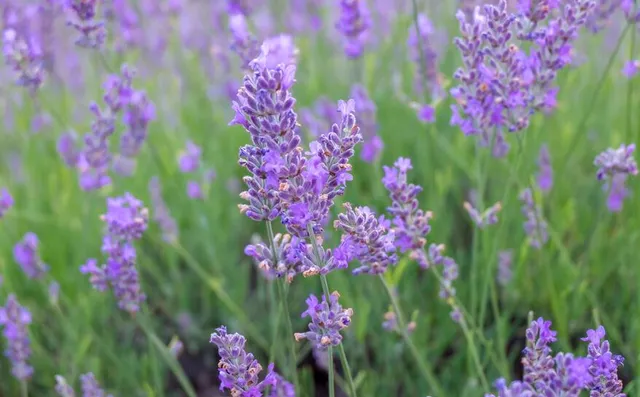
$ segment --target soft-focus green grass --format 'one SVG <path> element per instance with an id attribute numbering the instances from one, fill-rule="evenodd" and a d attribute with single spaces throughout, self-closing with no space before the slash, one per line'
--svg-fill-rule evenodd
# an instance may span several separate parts
<path id="1" fill-rule="evenodd" d="M 222 323 L 248 337 L 249 347 L 266 367 L 276 307 L 270 300 L 270 287 L 242 252 L 254 233 L 266 234 L 263 226 L 240 216 L 235 205 L 241 200 L 227 186 L 229 179 L 239 180 L 244 171 L 236 164 L 238 148 L 249 139 L 239 127 L 226 127 L 231 115 L 227 100 L 211 100 L 206 93 L 209 83 L 196 55 L 174 48 L 180 66 L 160 67 L 135 82 L 155 101 L 158 112 L 134 178 L 116 177 L 111 188 L 89 194 L 79 190 L 75 171 L 66 168 L 54 151 L 58 134 L 71 127 L 82 133 L 88 128 L 87 100 L 100 97 L 99 83 L 106 70 L 89 54 L 84 55 L 87 89 L 83 98 L 59 88 L 45 88 L 40 94 L 41 106 L 61 118 L 37 134 L 29 130 L 36 105 L 17 88 L 7 87 L 2 96 L 23 96 L 23 106 L 14 106 L 15 128 L 0 135 L 0 185 L 9 188 L 17 204 L 0 223 L 0 273 L 4 278 L 0 301 L 12 292 L 33 312 L 32 339 L 35 376 L 29 384 L 31 396 L 51 395 L 55 373 L 74 381 L 82 373 L 93 371 L 102 384 L 119 396 L 163 396 L 171 373 L 165 353 L 143 329 L 151 329 L 164 345 L 177 333 L 187 346 L 185 356 L 197 356 L 200 369 L 186 368 L 187 372 L 216 375 L 216 350 L 208 342 L 209 334 Z M 523 135 L 522 151 L 513 135 L 510 155 L 504 160 L 491 159 L 485 151 L 475 152 L 474 142 L 449 125 L 449 101 L 438 104 L 436 124 L 425 126 L 417 121 L 414 112 L 394 96 L 391 72 L 401 68 L 409 89 L 410 69 L 404 51 L 407 16 L 395 37 L 358 64 L 347 64 L 328 42 L 299 38 L 300 61 L 294 93 L 300 106 L 310 106 L 317 97 L 346 98 L 357 76 L 366 84 L 377 105 L 380 133 L 386 145 L 379 165 L 354 160 L 354 180 L 348 186 L 345 201 L 383 211 L 388 203 L 380 184 L 381 167 L 401 156 L 413 159 L 412 182 L 423 186 L 422 207 L 435 213 L 430 240 L 443 243 L 462 268 L 457 293 L 488 342 L 474 338 L 488 381 L 503 375 L 513 380 L 529 310 L 552 321 L 560 339 L 555 348 L 583 352 L 586 347 L 577 339 L 599 322 L 606 327 L 613 349 L 627 357 L 621 375 L 627 382 L 635 379 L 640 368 L 640 294 L 635 293 L 639 282 L 640 207 L 638 181 L 629 178 L 630 195 L 621 214 L 604 211 L 604 194 L 592 164 L 593 157 L 605 148 L 638 141 L 640 98 L 618 72 L 629 49 L 628 36 L 599 90 L 599 82 L 614 47 L 592 37 L 579 44 L 588 61 L 560 73 L 559 108 L 550 116 L 536 115 Z M 150 205 L 147 183 L 154 174 L 160 176 L 165 200 L 180 229 L 179 245 L 164 244 L 155 223 L 137 246 L 144 290 L 148 295 L 148 305 L 135 319 L 116 309 L 112 296 L 92 290 L 87 278 L 77 270 L 89 257 L 99 257 L 105 197 L 129 191 Z M 361 378 L 360 396 L 422 396 L 429 392 L 408 352 L 397 336 L 381 330 L 382 316 L 390 304 L 378 279 L 338 271 L 329 276 L 330 289 L 339 290 L 344 307 L 353 307 L 355 314 L 344 341 L 353 373 Z M 437 281 L 405 258 L 387 277 L 397 288 L 403 310 L 418 322 L 413 338 L 449 395 L 477 396 L 483 393 L 462 329 L 449 318 L 449 307 L 437 298 Z M 542 142 L 549 143 L 555 174 L 553 191 L 542 198 L 551 238 L 540 252 L 530 249 L 524 237 L 518 194 L 535 176 L 537 153 Z M 48 301 L 47 282 L 28 281 L 13 259 L 12 246 L 29 230 L 40 237 L 42 259 L 51 266 L 50 277 L 61 283 L 61 300 L 56 306 Z M 204 161 L 218 173 L 205 201 L 190 201 L 185 194 L 186 177 L 178 172 L 176 159 L 187 138 L 203 146 Z M 477 171 L 487 176 L 485 206 L 505 198 L 499 224 L 479 233 L 477 257 L 472 259 L 472 226 L 462 206 L 470 189 L 477 188 Z M 321 292 L 317 278 L 299 278 L 290 286 L 289 301 L 294 330 L 305 330 L 306 320 L 299 318 L 307 294 Z M 494 288 L 497 250 L 514 249 L 514 278 L 507 288 Z M 0 360 L 0 395 L 18 396 L 20 386 L 10 377 L 7 360 Z M 449 80 L 459 57 L 452 45 L 446 46 L 441 70 Z M 315 388 L 308 360 L 299 368 L 307 396 Z M 21 154 L 21 179 L 5 161 L 11 153 Z M 177 325 L 185 313 L 192 319 L 187 331 Z M 492 292 L 498 300 L 498 318 L 491 301 Z M 629 396 L 637 393 L 632 381 L 628 386 Z M 119 60 L 107 54 L 107 61 L 114 66 Z M 127 57 L 133 64 L 139 57 L 133 53 Z M 80 121 L 71 118 L 75 113 L 84 114 Z M 284 352 L 285 341 L 278 340 L 279 349 Z M 454 25 L 443 17 L 438 23 Z"/>

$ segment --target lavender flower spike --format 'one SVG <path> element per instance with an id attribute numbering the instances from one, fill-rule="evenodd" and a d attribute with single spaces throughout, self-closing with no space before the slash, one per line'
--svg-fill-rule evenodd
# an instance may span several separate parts
<path id="1" fill-rule="evenodd" d="M 15 295 L 11 294 L 8 297 L 4 307 L 0 307 L 0 324 L 3 328 L 3 334 L 6 340 L 6 346 L 5 355 L 10 361 L 12 365 L 12 373 L 15 378 L 22 381 L 29 379 L 33 373 L 33 369 L 27 362 L 31 353 L 30 343 L 27 331 L 27 327 L 32 321 L 30 312 L 19 304 Z"/>
<path id="2" fill-rule="evenodd" d="M 634 176 L 638 174 L 638 167 L 636 161 L 633 156 L 635 149 L 635 144 L 627 145 L 623 144 L 617 149 L 610 148 L 603 152 L 597 155 L 594 161 L 594 165 L 598 167 L 597 176 L 598 180 L 601 180 L 612 177 L 619 174 L 634 175 Z"/>
<path id="3" fill-rule="evenodd" d="M 3 54 L 5 58 L 5 63 L 17 74 L 16 83 L 17 85 L 26 87 L 31 93 L 35 93 L 42 85 L 44 80 L 44 68 L 42 62 L 42 54 L 38 46 L 34 42 L 23 37 L 14 29 L 8 29 L 3 31 Z"/>
<path id="4" fill-rule="evenodd" d="M 553 184 L 553 172 L 549 150 L 546 144 L 541 147 L 539 155 L 538 160 L 539 171 L 537 177 L 537 183 L 539 188 L 544 192 L 549 192 Z"/>
<path id="5" fill-rule="evenodd" d="M 315 347 L 321 350 L 325 350 L 330 346 L 336 346 L 340 344 L 342 339 L 341 331 L 350 325 L 353 313 L 353 309 L 343 309 L 338 302 L 339 295 L 337 291 L 330 294 L 329 303 L 324 295 L 322 297 L 322 302 L 319 302 L 316 296 L 310 295 L 306 302 L 309 308 L 302 313 L 302 317 L 310 317 L 309 331 L 302 333 L 297 333 L 294 335 L 296 340 L 308 339 L 310 342 L 314 343 Z"/>
<path id="6" fill-rule="evenodd" d="M 344 36 L 344 51 L 347 57 L 352 58 L 358 58 L 363 55 L 365 45 L 371 25 L 371 16 L 365 0 L 340 0 L 340 17 L 336 25 L 337 30 Z"/>
<path id="7" fill-rule="evenodd" d="M 4 217 L 5 213 L 14 205 L 14 201 L 8 190 L 6 188 L 2 188 L 1 190 L 0 188 L 0 219 Z"/>
<path id="8" fill-rule="evenodd" d="M 522 212 L 526 219 L 524 226 L 525 233 L 526 233 L 530 240 L 530 245 L 538 250 L 547 242 L 548 238 L 547 225 L 544 219 L 541 207 L 534 202 L 533 192 L 528 188 L 522 191 L 520 195 L 520 199 L 522 203 Z"/>
<path id="9" fill-rule="evenodd" d="M 80 376 L 81 386 L 82 393 L 83 397 L 114 397 L 110 394 L 106 394 L 100 386 L 97 381 L 93 373 L 87 373 Z"/>
<path id="10" fill-rule="evenodd" d="M 97 10 L 97 6 L 100 0 L 63 0 L 65 9 L 68 15 L 68 19 L 67 24 L 75 29 L 80 35 L 74 43 L 80 47 L 89 48 L 99 48 L 104 44 L 106 37 L 106 30 L 104 26 L 104 21 L 96 20 Z"/>
<path id="11" fill-rule="evenodd" d="M 67 382 L 65 378 L 60 375 L 56 375 L 55 378 L 56 383 L 55 390 L 57 394 L 61 397 L 75 397 L 75 392 L 72 386 L 70 386 Z"/>
<path id="12" fill-rule="evenodd" d="M 252 354 L 245 351 L 246 339 L 238 333 L 228 334 L 226 327 L 221 326 L 211 335 L 210 342 L 217 346 L 220 359 L 218 366 L 219 378 L 221 383 L 220 390 L 229 389 L 232 396 L 262 396 L 262 392 L 271 384 L 269 374 L 263 382 L 259 381 L 258 375 L 262 371 L 262 367 Z"/>
<path id="13" fill-rule="evenodd" d="M 382 140 L 377 133 L 378 129 L 378 125 L 376 121 L 376 112 L 377 110 L 375 102 L 370 98 L 365 87 L 357 84 L 351 87 L 351 96 L 354 100 L 356 109 L 358 116 L 360 130 L 363 135 L 363 147 L 360 157 L 365 161 L 370 163 L 379 158 L 384 145 Z"/>
<path id="14" fill-rule="evenodd" d="M 49 267 L 41 259 L 38 252 L 38 247 L 39 243 L 38 238 L 34 233 L 29 232 L 24 236 L 22 241 L 18 242 L 14 247 L 14 257 L 16 261 L 21 267 L 24 272 L 29 278 L 34 279 L 40 278 L 48 271 Z"/>

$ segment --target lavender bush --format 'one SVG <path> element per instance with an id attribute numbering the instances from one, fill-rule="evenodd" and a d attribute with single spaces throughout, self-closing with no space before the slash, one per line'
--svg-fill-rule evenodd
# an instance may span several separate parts
<path id="1" fill-rule="evenodd" d="M 635 247 L 640 227 L 636 151 L 640 127 L 638 94 L 640 7 L 632 0 L 517 0 L 430 2 L 421 0 L 237 1 L 6 0 L 0 4 L 2 38 L 0 156 L 0 379 L 1 396 L 220 396 L 248 397 L 341 396 L 638 396 L 640 309 L 636 288 L 640 278 Z"/>

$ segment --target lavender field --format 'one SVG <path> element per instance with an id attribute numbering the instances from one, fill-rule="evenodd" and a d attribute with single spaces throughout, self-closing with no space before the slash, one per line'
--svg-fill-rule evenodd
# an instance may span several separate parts
<path id="1" fill-rule="evenodd" d="M 206 396 L 260 397 L 640 396 L 640 186 L 634 148 L 640 137 L 640 5 L 634 0 L 278 0 L 0 0 L 3 57 L 0 90 L 0 346 L 0 397 L 121 397 Z"/>

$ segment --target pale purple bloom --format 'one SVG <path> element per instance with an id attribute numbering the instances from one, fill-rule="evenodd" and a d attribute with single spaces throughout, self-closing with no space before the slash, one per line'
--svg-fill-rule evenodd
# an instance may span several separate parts
<path id="1" fill-rule="evenodd" d="M 429 98 L 433 100 L 440 99 L 444 94 L 441 86 L 439 72 L 439 59 L 436 47 L 436 42 L 438 39 L 436 32 L 429 18 L 425 14 L 421 13 L 417 17 L 418 23 L 410 25 L 407 43 L 411 62 L 415 64 L 414 85 L 414 91 L 420 98 L 424 99 Z"/>
<path id="2" fill-rule="evenodd" d="M 538 159 L 538 163 L 539 171 L 537 175 L 537 183 L 539 188 L 544 192 L 548 192 L 551 190 L 553 183 L 553 172 L 549 150 L 547 145 L 545 144 L 541 146 L 541 147 Z"/>
<path id="3" fill-rule="evenodd" d="M 512 277 L 513 251 L 511 250 L 506 250 L 498 252 L 497 278 L 497 282 L 502 286 L 505 286 L 511 281 Z"/>
<path id="4" fill-rule="evenodd" d="M 14 205 L 14 201 L 8 190 L 6 188 L 2 188 L 1 190 L 0 188 L 0 219 L 4 216 L 9 209 Z"/>
<path id="5" fill-rule="evenodd" d="M 607 208 L 612 212 L 620 212 L 623 206 L 624 200 L 630 193 L 625 185 L 627 177 L 627 174 L 615 174 L 610 180 L 603 188 L 608 191 L 607 202 Z"/>
<path id="6" fill-rule="evenodd" d="M 266 39 L 262 45 L 261 51 L 266 52 L 266 67 L 270 69 L 274 69 L 279 65 L 295 65 L 297 62 L 297 58 L 299 51 L 295 45 L 294 39 L 292 36 L 285 34 L 281 34 Z"/>
<path id="7" fill-rule="evenodd" d="M 59 138 L 56 146 L 58 153 L 64 162 L 68 167 L 75 167 L 78 162 L 79 152 L 77 146 L 77 140 L 75 134 L 72 132 L 68 132 L 62 134 Z"/>
<path id="8" fill-rule="evenodd" d="M 303 262 L 308 262 L 311 256 L 312 248 L 305 241 L 287 234 L 283 235 L 279 233 L 274 236 L 273 244 L 280 255 L 276 257 L 270 247 L 265 244 L 258 238 L 254 238 L 252 244 L 247 245 L 244 251 L 246 255 L 252 257 L 257 267 L 267 279 L 273 279 L 277 277 L 286 277 L 287 282 L 291 282 L 294 276 L 303 272 Z"/>
<path id="9" fill-rule="evenodd" d="M 302 313 L 302 317 L 310 317 L 309 330 L 304 333 L 296 333 L 294 338 L 298 341 L 306 339 L 313 343 L 317 349 L 325 350 L 330 346 L 338 346 L 342 341 L 342 335 L 339 333 L 350 325 L 353 313 L 353 309 L 345 309 L 338 303 L 339 293 L 333 292 L 330 296 L 328 302 L 326 296 L 322 296 L 321 303 L 315 295 L 310 295 L 306 302 L 308 307 L 306 311 Z"/>
<path id="10" fill-rule="evenodd" d="M 598 167 L 597 176 L 598 181 L 620 174 L 631 175 L 638 175 L 638 169 L 636 161 L 633 155 L 635 148 L 635 144 L 627 145 L 623 144 L 617 149 L 610 148 L 596 156 L 593 164 Z"/>
<path id="11" fill-rule="evenodd" d="M 634 77 L 640 70 L 640 60 L 632 60 L 626 62 L 622 70 L 622 72 L 625 77 L 630 78 Z"/>
<path id="12" fill-rule="evenodd" d="M 200 147 L 191 141 L 187 141 L 185 149 L 182 152 L 179 157 L 178 163 L 180 171 L 184 173 L 190 173 L 194 172 L 199 169 L 200 165 L 202 151 Z"/>
<path id="13" fill-rule="evenodd" d="M 420 105 L 417 109 L 417 114 L 419 121 L 426 123 L 431 123 L 435 122 L 435 109 L 433 106 L 429 105 Z"/>
<path id="14" fill-rule="evenodd" d="M 187 196 L 191 199 L 197 199 L 199 200 L 204 198 L 201 186 L 199 182 L 193 180 L 189 180 L 187 183 Z"/>
<path id="15" fill-rule="evenodd" d="M 59 397 L 75 397 L 75 392 L 72 386 L 68 384 L 65 378 L 59 375 L 56 375 L 55 378 L 56 383 L 55 390 Z"/>
<path id="16" fill-rule="evenodd" d="M 106 30 L 104 26 L 104 21 L 96 19 L 96 13 L 99 0 L 63 0 L 66 11 L 68 15 L 67 25 L 71 26 L 80 34 L 75 42 L 77 46 L 88 48 L 99 48 L 104 44 L 106 37 Z"/>
<path id="17" fill-rule="evenodd" d="M 529 238 L 530 245 L 539 250 L 548 240 L 547 224 L 543 217 L 542 208 L 536 204 L 531 189 L 527 188 L 520 193 L 520 199 L 522 203 L 522 212 L 526 219 L 524 223 L 524 228 L 525 232 Z"/>
<path id="18" fill-rule="evenodd" d="M 16 84 L 27 88 L 31 93 L 35 93 L 42 85 L 44 78 L 44 69 L 42 63 L 42 54 L 39 47 L 34 40 L 30 40 L 22 36 L 15 29 L 7 29 L 3 31 L 3 53 L 6 63 L 16 75 Z"/>
<path id="19" fill-rule="evenodd" d="M 108 394 L 101 388 L 96 379 L 93 373 L 87 373 L 80 376 L 81 388 L 83 397 L 113 397 L 112 395 Z"/>
<path id="20" fill-rule="evenodd" d="M 336 24 L 337 30 L 341 33 L 344 38 L 344 51 L 346 56 L 350 58 L 358 58 L 363 55 L 364 49 L 369 33 L 371 26 L 371 16 L 367 4 L 365 0 L 339 0 L 339 11 L 340 17 Z"/>
<path id="21" fill-rule="evenodd" d="M 358 115 L 358 120 L 361 133 L 363 137 L 363 148 L 361 154 L 361 158 L 365 161 L 370 163 L 379 158 L 384 145 L 378 134 L 378 125 L 376 119 L 376 114 L 377 110 L 375 102 L 370 98 L 366 89 L 364 86 L 357 84 L 351 87 L 351 96 L 355 103 L 355 110 Z"/>
<path id="22" fill-rule="evenodd" d="M 54 280 L 49 284 L 48 289 L 49 302 L 56 306 L 58 303 L 60 290 L 60 286 L 58 282 Z"/>
<path id="23" fill-rule="evenodd" d="M 15 261 L 19 264 L 22 269 L 27 276 L 32 279 L 38 279 L 44 276 L 44 274 L 48 271 L 49 267 L 48 265 L 44 263 L 40 257 L 38 250 L 39 242 L 38 237 L 33 233 L 29 232 L 24 236 L 22 240 L 15 245 L 13 251 Z"/>
<path id="24" fill-rule="evenodd" d="M 33 321 L 30 312 L 24 307 L 20 305 L 15 295 L 11 294 L 7 299 L 4 307 L 0 307 L 0 325 L 3 329 L 3 334 L 6 340 L 6 344 L 5 355 L 11 363 L 12 367 L 12 375 L 19 380 L 24 381 L 29 379 L 33 373 L 33 368 L 28 364 L 28 360 L 31 354 L 30 342 L 28 334 L 27 327 Z"/>
<path id="25" fill-rule="evenodd" d="M 231 50 L 237 54 L 242 62 L 242 67 L 245 69 L 251 70 L 250 64 L 253 59 L 260 54 L 260 51 L 257 40 L 249 30 L 245 15 L 241 13 L 237 13 L 229 16 L 229 29 L 232 35 Z"/>
<path id="26" fill-rule="evenodd" d="M 482 229 L 490 225 L 496 224 L 498 220 L 497 214 L 501 211 L 502 207 L 500 202 L 496 203 L 481 213 L 471 204 L 468 202 L 464 202 L 464 207 L 467 212 L 476 226 Z"/>

